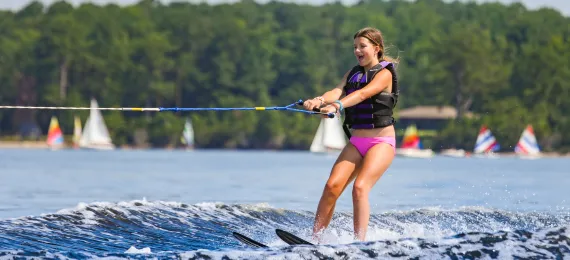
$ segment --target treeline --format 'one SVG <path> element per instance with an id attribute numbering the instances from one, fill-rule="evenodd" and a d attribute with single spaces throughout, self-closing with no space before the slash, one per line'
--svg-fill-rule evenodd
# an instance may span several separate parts
<path id="1" fill-rule="evenodd" d="M 452 122 L 432 140 L 432 149 L 453 147 L 472 149 L 479 127 L 487 124 L 506 150 L 511 150 L 526 125 L 532 124 L 544 150 L 558 150 L 570 148 L 570 116 L 564 112 L 570 110 L 570 19 L 551 9 L 530 11 L 520 4 L 503 5 L 499 4 L 445 3 L 440 0 L 402 1 L 363 1 L 349 8 L 338 3 L 316 6 L 271 2 L 263 5 L 252 1 L 218 5 L 181 3 L 161 4 L 157 1 L 144 0 L 132 6 L 82 4 L 76 8 L 64 1 L 45 6 L 35 1 L 16 12 L 6 11 L 0 12 L 0 104 L 55 106 L 89 106 L 90 98 L 96 98 L 100 107 L 231 107 L 284 105 L 320 94 L 337 84 L 343 74 L 356 63 L 352 53 L 352 35 L 362 27 L 373 26 L 382 30 L 391 55 L 400 57 L 399 73 L 401 85 L 399 109 L 419 105 L 453 105 L 463 114 L 468 111 L 481 115 L 476 119 L 460 118 Z M 185 116 L 193 120 L 198 147 L 307 149 L 319 123 L 318 118 L 296 113 L 270 111 L 214 112 L 103 112 L 107 125 L 116 145 L 147 142 L 156 147 L 179 143 Z M 78 113 L 84 123 L 89 112 L 16 110 L 2 109 L 0 113 L 0 136 L 25 133 L 37 125 L 45 135 L 51 115 L 57 115 L 66 135 L 72 133 L 74 115 Z M 136 136 L 149 136 L 142 141 Z"/>

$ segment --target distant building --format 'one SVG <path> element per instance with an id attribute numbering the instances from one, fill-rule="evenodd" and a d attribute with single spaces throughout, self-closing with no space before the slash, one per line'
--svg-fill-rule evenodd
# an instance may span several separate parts
<path id="1" fill-rule="evenodd" d="M 396 126 L 399 129 L 403 129 L 412 124 L 416 125 L 417 128 L 423 130 L 439 130 L 443 128 L 449 120 L 454 120 L 457 116 L 457 112 L 455 108 L 450 106 L 416 106 L 410 108 L 399 110 L 396 116 L 397 121 Z M 463 115 L 468 118 L 472 118 L 474 114 L 470 112 L 467 112 Z"/>

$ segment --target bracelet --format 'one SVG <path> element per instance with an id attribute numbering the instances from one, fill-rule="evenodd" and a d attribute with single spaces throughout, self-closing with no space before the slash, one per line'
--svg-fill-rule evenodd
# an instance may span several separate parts
<path id="1" fill-rule="evenodd" d="M 342 112 L 344 109 L 342 102 L 339 100 L 335 100 L 337 101 L 332 102 L 337 104 L 339 105 L 339 109 L 336 111 Z"/>
<path id="2" fill-rule="evenodd" d="M 319 100 L 321 103 L 322 106 L 325 102 L 323 97 L 321 96 L 317 96 L 319 97 L 315 97 L 314 99 Z"/>

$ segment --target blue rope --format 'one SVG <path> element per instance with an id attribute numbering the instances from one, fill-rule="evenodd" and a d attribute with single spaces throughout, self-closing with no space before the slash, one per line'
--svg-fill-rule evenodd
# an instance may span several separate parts
<path id="1" fill-rule="evenodd" d="M 159 108 L 153 107 L 146 108 L 140 107 L 98 107 L 94 108 L 90 107 L 56 107 L 34 106 L 4 106 L 0 105 L 0 109 L 37 109 L 60 110 L 98 110 L 121 111 L 136 111 L 140 112 L 149 111 L 219 111 L 242 110 L 255 110 L 259 111 L 266 110 L 276 110 L 296 112 L 311 114 L 327 115 L 330 118 L 334 118 L 334 113 L 330 113 L 326 114 L 319 111 L 321 110 L 316 108 L 311 111 L 293 108 L 296 105 L 302 106 L 303 102 L 302 100 L 298 100 L 298 101 L 289 105 L 281 107 L 277 106 L 269 107 L 252 107 L 230 108 L 182 108 L 174 107 L 170 108 L 160 107 Z"/>
<path id="2" fill-rule="evenodd" d="M 313 114 L 326 115 L 330 118 L 334 118 L 334 113 L 330 113 L 326 114 L 319 111 L 319 109 L 314 109 L 314 111 L 305 110 L 293 108 L 296 105 L 303 105 L 303 100 L 298 100 L 298 101 L 289 105 L 285 106 L 260 107 L 252 107 L 230 108 L 180 108 L 176 107 L 170 108 L 159 107 L 159 111 L 224 111 L 247 110 L 255 110 L 259 111 L 266 110 L 275 110 L 284 111 L 299 112 L 309 114 Z"/>

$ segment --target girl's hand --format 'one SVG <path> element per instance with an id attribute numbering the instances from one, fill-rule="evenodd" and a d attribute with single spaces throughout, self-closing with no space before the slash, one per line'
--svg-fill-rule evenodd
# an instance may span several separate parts
<path id="1" fill-rule="evenodd" d="M 311 111 L 315 108 L 320 108 L 321 104 L 322 106 L 322 101 L 318 99 L 315 98 L 315 99 L 306 100 L 303 104 L 304 108 L 307 110 Z"/>
<path id="2" fill-rule="evenodd" d="M 325 117 L 323 118 L 328 118 L 327 114 L 328 115 L 330 113 L 337 113 L 338 111 L 338 107 L 332 104 L 330 105 L 328 105 L 320 109 L 320 112 L 325 114 L 321 116 Z"/>

